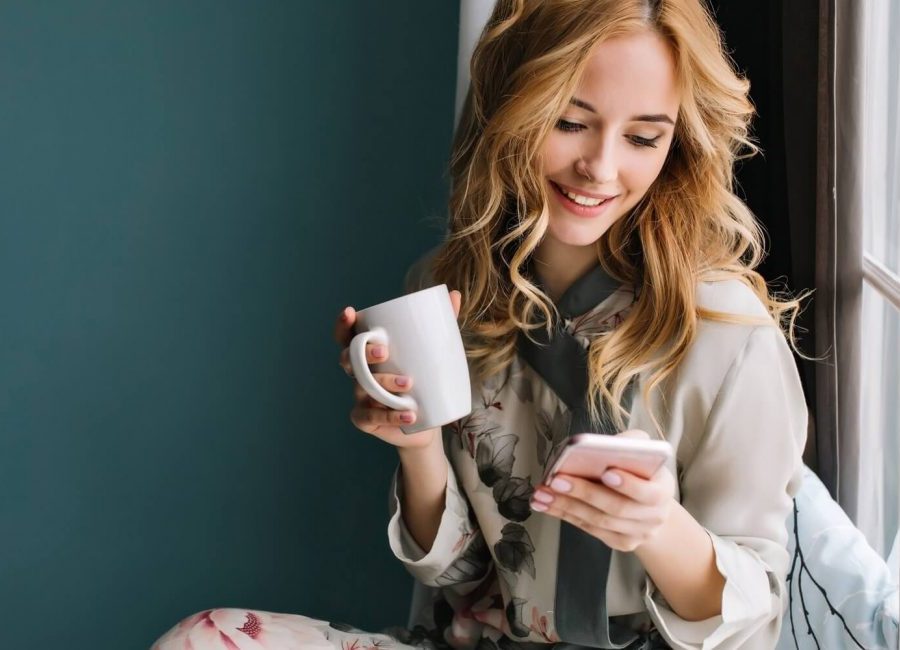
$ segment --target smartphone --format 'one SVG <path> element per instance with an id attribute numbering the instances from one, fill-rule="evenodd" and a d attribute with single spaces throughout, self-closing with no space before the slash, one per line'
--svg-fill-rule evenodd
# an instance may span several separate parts
<path id="1" fill-rule="evenodd" d="M 632 473 L 644 478 L 649 478 L 673 456 L 672 444 L 663 440 L 638 439 L 625 437 L 592 433 L 582 433 L 571 437 L 557 459 L 551 466 L 544 479 L 544 483 L 548 483 L 557 472 L 597 481 L 609 468 L 618 468 Z"/>

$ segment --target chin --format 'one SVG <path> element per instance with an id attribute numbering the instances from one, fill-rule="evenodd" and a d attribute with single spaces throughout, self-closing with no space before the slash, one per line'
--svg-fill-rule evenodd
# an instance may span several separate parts
<path id="1" fill-rule="evenodd" d="M 551 221 L 548 228 L 547 235 L 551 237 L 560 243 L 570 246 L 578 247 L 582 247 L 594 245 L 610 227 L 612 223 L 582 224 L 554 223 Z"/>

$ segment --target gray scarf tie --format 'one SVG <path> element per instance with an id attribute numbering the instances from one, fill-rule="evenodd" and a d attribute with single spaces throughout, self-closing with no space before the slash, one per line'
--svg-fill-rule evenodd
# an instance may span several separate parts
<path id="1" fill-rule="evenodd" d="M 613 434 L 617 432 L 609 414 L 600 409 L 602 415 L 600 423 L 591 422 L 587 399 L 588 385 L 587 350 L 564 328 L 562 320 L 579 316 L 594 308 L 611 295 L 621 285 L 598 265 L 574 282 L 556 304 L 560 317 L 549 340 L 544 329 L 533 330 L 532 334 L 540 344 L 536 345 L 520 332 L 517 346 L 519 354 L 546 382 L 571 411 L 568 435 L 586 432 Z M 558 635 L 568 643 L 556 646 L 562 648 L 570 643 L 585 647 L 613 649 L 624 648 L 641 639 L 633 630 L 610 621 L 607 614 L 606 591 L 611 549 L 600 540 L 566 522 L 561 522 L 556 593 L 554 612 Z M 623 406 L 630 411 L 632 388 L 630 383 L 623 398 Z"/>

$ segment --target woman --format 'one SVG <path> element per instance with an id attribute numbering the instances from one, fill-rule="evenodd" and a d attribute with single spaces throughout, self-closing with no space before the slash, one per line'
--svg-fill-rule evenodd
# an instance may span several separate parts
<path id="1" fill-rule="evenodd" d="M 397 446 L 401 462 L 394 483 L 389 538 L 392 550 L 418 580 L 414 627 L 379 636 L 303 617 L 217 609 L 185 620 L 160 641 L 158 647 L 233 647 L 267 647 L 264 637 L 294 624 L 298 647 L 493 647 L 710 648 L 772 648 L 779 636 L 788 564 L 785 521 L 800 480 L 808 414 L 789 346 L 799 302 L 770 294 L 756 268 L 763 254 L 761 231 L 750 211 L 733 193 L 732 165 L 741 152 L 756 152 L 747 135 L 752 112 L 747 82 L 735 73 L 710 14 L 698 0 L 499 0 L 472 57 L 471 86 L 454 142 L 449 230 L 445 242 L 412 267 L 408 291 L 443 282 L 450 286 L 470 362 L 475 407 L 471 415 L 442 429 L 404 436 L 398 426 L 414 421 L 415 413 L 389 410 L 370 400 L 358 385 L 351 419 L 358 428 Z M 581 431 L 667 439 L 677 451 L 673 463 L 647 480 L 615 469 L 597 483 L 569 475 L 542 485 L 543 473 L 569 435 Z M 347 346 L 356 314 L 347 307 L 336 325 L 336 340 Z M 376 374 L 387 389 L 404 394 L 416 378 Z M 369 363 L 384 362 L 391 352 L 378 346 L 368 348 Z M 349 373 L 345 348 L 340 362 Z"/>

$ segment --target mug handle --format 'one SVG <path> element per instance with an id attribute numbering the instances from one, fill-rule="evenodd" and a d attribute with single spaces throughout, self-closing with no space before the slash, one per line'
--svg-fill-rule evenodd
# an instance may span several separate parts
<path id="1" fill-rule="evenodd" d="M 418 410 L 418 406 L 413 398 L 407 395 L 399 396 L 387 391 L 376 381 L 366 360 L 366 345 L 371 341 L 385 345 L 389 344 L 387 331 L 380 327 L 374 328 L 356 335 L 350 343 L 349 358 L 354 376 L 359 383 L 369 396 L 384 405 L 396 410 Z"/>

